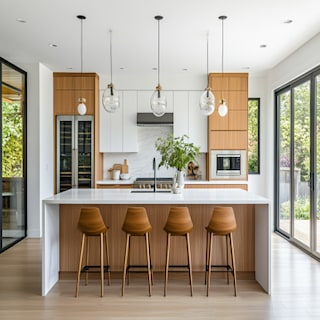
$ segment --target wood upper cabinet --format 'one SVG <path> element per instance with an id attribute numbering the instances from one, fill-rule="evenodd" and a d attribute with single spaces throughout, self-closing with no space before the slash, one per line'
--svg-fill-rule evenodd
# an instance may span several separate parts
<path id="1" fill-rule="evenodd" d="M 95 106 L 97 97 L 96 92 L 97 74 L 93 73 L 54 73 L 54 115 L 69 115 L 78 114 L 77 107 L 79 103 L 79 98 L 82 97 L 86 99 L 87 113 L 85 114 L 91 115 L 95 115 Z"/>
<path id="2" fill-rule="evenodd" d="M 79 103 L 78 100 L 81 96 L 86 99 L 87 113 L 85 114 L 94 116 L 94 181 L 101 180 L 103 175 L 103 155 L 99 151 L 99 76 L 95 73 L 53 73 L 54 87 L 54 116 L 63 115 L 79 115 L 77 109 Z"/>
<path id="3" fill-rule="evenodd" d="M 247 149 L 248 112 L 248 73 L 224 73 L 223 75 L 220 73 L 211 73 L 209 76 L 209 84 L 214 93 L 216 100 L 216 109 L 214 113 L 210 115 L 208 124 L 209 128 L 209 149 Z M 224 117 L 219 117 L 218 110 L 219 102 L 221 98 L 225 99 L 228 107 L 228 114 Z"/>

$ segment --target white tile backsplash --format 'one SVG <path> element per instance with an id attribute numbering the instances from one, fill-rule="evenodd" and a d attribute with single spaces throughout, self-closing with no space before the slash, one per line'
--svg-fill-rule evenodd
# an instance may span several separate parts
<path id="1" fill-rule="evenodd" d="M 153 160 L 155 156 L 157 165 L 159 164 L 161 158 L 159 152 L 155 148 L 155 142 L 157 138 L 161 136 L 164 137 L 173 132 L 173 127 L 138 127 L 138 142 L 139 152 L 135 153 L 104 153 L 104 179 L 111 179 L 108 171 L 115 163 L 119 163 L 123 164 L 125 158 L 127 161 L 130 175 L 133 177 L 153 177 L 153 170 L 152 166 Z M 162 167 L 157 170 L 157 177 L 172 177 L 176 170 L 172 168 L 167 169 Z M 202 179 L 205 179 L 206 159 L 206 154 L 202 154 L 198 157 L 197 161 L 200 167 L 202 174 Z"/>

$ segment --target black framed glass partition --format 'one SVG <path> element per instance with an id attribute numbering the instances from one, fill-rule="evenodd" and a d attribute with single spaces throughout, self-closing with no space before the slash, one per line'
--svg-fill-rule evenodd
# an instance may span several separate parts
<path id="1" fill-rule="evenodd" d="M 275 197 L 276 201 L 275 212 L 276 231 L 280 232 L 292 242 L 317 258 L 320 259 L 320 199 L 319 195 L 320 185 L 320 66 L 275 91 L 276 117 L 276 141 L 277 141 L 275 166 L 276 170 Z"/>
<path id="2" fill-rule="evenodd" d="M 27 73 L 4 59 L 0 58 L 0 96 L 1 108 L 0 129 L 1 145 L 0 160 L 1 164 L 0 169 L 0 182 L 1 186 L 0 209 L 0 253 L 17 242 L 26 237 L 27 212 L 26 207 L 26 100 L 26 87 Z"/>

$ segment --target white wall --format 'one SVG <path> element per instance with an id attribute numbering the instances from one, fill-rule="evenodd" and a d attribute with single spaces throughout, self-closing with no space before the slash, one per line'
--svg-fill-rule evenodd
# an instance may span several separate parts
<path id="1" fill-rule="evenodd" d="M 42 64 L 39 65 L 39 77 L 40 81 L 39 86 L 39 94 L 40 98 L 39 109 L 39 128 L 40 133 L 39 142 L 40 149 L 39 156 L 39 183 L 40 185 L 39 192 L 40 210 L 41 208 L 41 200 L 52 195 L 54 192 L 54 138 L 53 134 L 54 130 L 53 125 L 54 125 L 53 112 L 53 76 L 52 71 Z M 42 232 L 42 216 L 40 213 L 39 222 L 39 231 L 40 237 Z"/>
<path id="2" fill-rule="evenodd" d="M 28 216 L 27 221 L 27 237 L 41 237 L 42 226 L 41 205 L 41 200 L 45 197 L 52 195 L 53 185 L 53 121 L 52 117 L 53 111 L 53 84 L 52 73 L 48 68 L 41 64 L 35 63 L 30 64 L 11 61 L 6 59 L 27 72 L 27 179 L 28 199 L 27 212 Z"/>
<path id="3" fill-rule="evenodd" d="M 30 237 L 40 237 L 40 209 L 39 192 L 40 188 L 39 179 L 40 171 L 39 173 L 40 159 L 39 157 L 40 153 L 40 146 L 39 142 L 40 138 L 39 117 L 39 67 L 38 63 L 30 64 L 20 64 L 16 63 L 16 65 L 20 67 L 27 72 L 27 188 L 28 192 L 27 201 L 27 235 Z"/>

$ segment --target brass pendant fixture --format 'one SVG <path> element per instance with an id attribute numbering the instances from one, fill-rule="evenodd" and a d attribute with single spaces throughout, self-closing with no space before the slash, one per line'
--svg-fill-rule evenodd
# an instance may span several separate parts
<path id="1" fill-rule="evenodd" d="M 112 30 L 109 30 L 110 34 L 110 67 L 111 81 L 107 86 L 103 93 L 102 102 L 104 108 L 107 112 L 112 113 L 116 112 L 120 107 L 120 101 L 118 92 L 114 89 L 114 86 L 112 80 Z"/>
<path id="2" fill-rule="evenodd" d="M 86 17 L 82 15 L 78 15 L 77 18 L 80 19 L 81 23 L 81 88 L 82 90 L 83 72 L 83 20 L 87 19 L 86 18 Z M 79 103 L 77 109 L 79 114 L 81 115 L 85 115 L 87 111 L 86 103 L 86 99 L 85 98 L 81 96 L 78 100 Z"/>
<path id="3" fill-rule="evenodd" d="M 151 109 L 152 111 L 155 116 L 160 117 L 164 115 L 167 108 L 167 101 L 165 96 L 161 90 L 162 90 L 160 83 L 160 20 L 164 19 L 163 18 L 162 16 L 156 16 L 154 17 L 158 22 L 158 69 L 157 67 L 158 73 L 158 84 L 151 98 L 150 105 L 151 103 Z"/>

